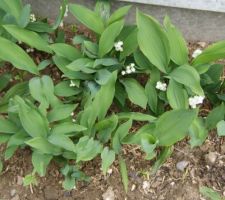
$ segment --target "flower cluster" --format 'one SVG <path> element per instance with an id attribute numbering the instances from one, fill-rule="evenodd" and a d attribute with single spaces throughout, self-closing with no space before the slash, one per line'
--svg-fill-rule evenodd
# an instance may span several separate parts
<path id="1" fill-rule="evenodd" d="M 201 49 L 197 49 L 193 52 L 192 57 L 195 58 L 201 54 L 202 52 L 202 50 Z"/>
<path id="2" fill-rule="evenodd" d="M 129 64 L 131 65 L 126 66 L 126 71 L 123 70 L 121 73 L 122 75 L 134 73 L 136 71 L 135 66 L 135 64 L 133 63 Z"/>
<path id="3" fill-rule="evenodd" d="M 189 100 L 189 104 L 191 107 L 192 108 L 197 108 L 195 107 L 199 104 L 202 104 L 204 100 L 205 97 L 203 96 L 193 96 L 195 97 L 190 97 Z"/>
<path id="4" fill-rule="evenodd" d="M 69 87 L 70 86 L 71 87 L 75 87 L 76 85 L 71 79 Z"/>
<path id="5" fill-rule="evenodd" d="M 156 84 L 156 89 L 163 91 L 166 91 L 167 89 L 167 84 L 160 81 L 159 80 Z"/>
<path id="6" fill-rule="evenodd" d="M 30 14 L 30 20 L 31 22 L 35 22 L 36 20 L 35 14 Z"/>
<path id="7" fill-rule="evenodd" d="M 34 52 L 34 49 L 33 48 L 30 48 L 26 49 L 26 51 L 27 53 Z"/>
<path id="8" fill-rule="evenodd" d="M 115 43 L 114 46 L 116 51 L 118 51 L 122 52 L 123 50 L 123 41 L 119 41 Z"/>

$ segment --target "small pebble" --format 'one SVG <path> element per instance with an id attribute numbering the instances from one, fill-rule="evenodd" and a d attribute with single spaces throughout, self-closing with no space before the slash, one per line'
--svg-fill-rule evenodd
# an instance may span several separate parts
<path id="1" fill-rule="evenodd" d="M 144 181 L 142 186 L 143 190 L 147 191 L 147 189 L 148 191 L 150 187 L 150 183 L 148 181 Z"/>
<path id="2" fill-rule="evenodd" d="M 186 161 L 184 160 L 182 161 L 181 161 L 176 164 L 176 168 L 181 171 L 184 171 L 187 166 L 188 166 L 189 162 L 190 161 Z"/>
<path id="3" fill-rule="evenodd" d="M 215 164 L 218 154 L 217 152 L 208 152 L 210 153 L 206 154 L 205 158 L 208 164 Z"/>
<path id="4" fill-rule="evenodd" d="M 134 183 L 131 188 L 131 191 L 134 191 L 136 189 L 136 185 Z"/>
<path id="5" fill-rule="evenodd" d="M 107 191 L 102 195 L 103 199 L 104 200 L 114 200 L 115 199 L 115 195 L 112 187 L 110 187 L 112 186 L 108 187 Z"/>
<path id="6" fill-rule="evenodd" d="M 10 192 L 11 197 L 15 196 L 16 192 L 15 188 L 14 190 L 13 188 Z"/>

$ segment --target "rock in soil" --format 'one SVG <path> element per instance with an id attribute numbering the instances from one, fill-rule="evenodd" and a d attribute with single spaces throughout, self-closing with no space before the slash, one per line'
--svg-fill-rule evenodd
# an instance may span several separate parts
<path id="1" fill-rule="evenodd" d="M 176 164 L 176 168 L 181 171 L 184 171 L 187 166 L 188 166 L 189 162 L 190 161 L 186 161 L 184 160 L 182 161 L 181 161 Z"/>
<path id="2" fill-rule="evenodd" d="M 206 153 L 205 159 L 207 163 L 213 165 L 211 164 L 215 164 L 218 154 L 217 152 L 211 152 L 207 154 Z"/>
<path id="3" fill-rule="evenodd" d="M 104 200 L 114 200 L 115 199 L 115 195 L 112 187 L 109 187 L 106 192 L 102 195 L 103 199 Z"/>

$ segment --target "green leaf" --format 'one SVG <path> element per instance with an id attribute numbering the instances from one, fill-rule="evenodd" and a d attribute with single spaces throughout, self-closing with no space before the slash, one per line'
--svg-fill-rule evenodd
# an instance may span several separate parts
<path id="1" fill-rule="evenodd" d="M 206 128 L 202 118 L 199 117 L 195 119 L 191 125 L 189 129 L 190 141 L 191 146 L 192 148 L 198 146 L 202 145 L 206 138 L 208 134 L 208 130 Z"/>
<path id="2" fill-rule="evenodd" d="M 75 152 L 75 146 L 72 140 L 67 136 L 63 134 L 51 134 L 48 139 L 48 140 L 51 144 L 55 144 L 54 145 L 62 148 L 69 151 Z"/>
<path id="3" fill-rule="evenodd" d="M 136 28 L 133 30 L 132 30 L 123 42 L 123 50 L 120 54 L 120 59 L 123 59 L 131 54 L 136 50 L 138 46 L 137 35 L 138 29 Z"/>
<path id="4" fill-rule="evenodd" d="M 61 43 L 56 43 L 51 45 L 50 44 L 50 48 L 54 51 L 56 55 L 66 58 L 71 61 L 73 61 L 77 59 L 82 57 L 81 52 L 79 50 L 72 46 L 67 44 Z"/>
<path id="5" fill-rule="evenodd" d="M 79 142 L 76 145 L 76 149 L 77 157 L 76 161 L 78 162 L 83 161 L 87 161 L 91 160 L 97 156 L 102 150 L 102 145 L 97 141 L 92 138 L 87 137 L 89 136 L 85 136 L 81 138 L 80 138 Z"/>
<path id="6" fill-rule="evenodd" d="M 13 0 L 9 1 L 5 0 L 2 0 L 1 3 L 2 4 L 4 5 L 5 3 L 6 9 L 5 11 L 8 13 L 9 13 L 14 16 L 17 21 L 19 20 L 17 19 L 19 19 L 22 8 L 22 2 L 19 0 Z M 3 7 L 4 9 L 4 6 Z"/>
<path id="7" fill-rule="evenodd" d="M 218 42 L 213 44 L 209 46 L 198 56 L 192 61 L 192 65 L 196 66 L 199 65 L 209 63 L 220 59 L 225 58 L 225 41 L 220 41 Z"/>
<path id="8" fill-rule="evenodd" d="M 122 29 L 124 24 L 124 21 L 121 20 L 121 21 L 116 22 L 112 24 L 108 27 L 105 29 L 100 38 L 99 43 L 99 57 L 103 57 L 105 55 L 113 48 L 115 41 L 116 37 L 118 36 Z"/>
<path id="9" fill-rule="evenodd" d="M 30 46 L 35 48 L 41 51 L 48 52 L 46 53 L 50 53 L 52 52 L 48 45 L 48 43 L 41 37 L 36 33 L 32 31 L 30 31 L 26 29 L 21 28 L 15 25 L 4 25 L 3 27 L 15 38 L 20 41 L 21 41 L 29 45 Z"/>
<path id="10" fill-rule="evenodd" d="M 121 145 L 122 141 L 129 133 L 129 131 L 132 125 L 132 120 L 128 120 L 128 121 L 120 125 L 116 131 L 112 139 L 112 146 L 115 152 L 118 153 L 119 153 L 121 149 Z"/>
<path id="11" fill-rule="evenodd" d="M 14 123 L 7 119 L 0 119 L 0 133 L 16 133 L 18 130 L 18 128 Z"/>
<path id="12" fill-rule="evenodd" d="M 104 22 L 108 20 L 110 13 L 111 5 L 110 1 L 106 1 L 98 0 L 96 2 L 95 8 L 95 12 L 98 13 L 98 14 L 102 19 Z"/>
<path id="13" fill-rule="evenodd" d="M 148 104 L 151 109 L 154 113 L 157 113 L 158 107 L 157 108 L 158 104 L 158 96 L 154 83 L 153 85 L 150 78 L 145 86 L 145 93 L 147 97 L 148 100 Z"/>
<path id="14" fill-rule="evenodd" d="M 183 37 L 181 32 L 172 24 L 169 17 L 167 15 L 164 20 L 164 25 L 166 29 L 167 37 L 168 37 L 171 51 L 171 61 L 172 59 L 177 65 L 181 65 L 189 63 L 188 62 L 188 49 L 185 41 Z"/>
<path id="15" fill-rule="evenodd" d="M 143 69 L 146 70 L 144 69 L 150 70 L 152 67 L 153 66 L 142 52 L 138 49 L 138 50 L 135 51 L 133 55 L 134 55 L 134 58 L 137 65 L 136 68 L 143 70 Z"/>
<path id="16" fill-rule="evenodd" d="M 17 96 L 13 99 L 15 99 L 15 102 L 18 106 L 19 117 L 22 125 L 23 127 L 26 131 L 31 137 L 45 137 L 48 135 L 48 131 L 49 131 L 47 118 L 42 115 L 38 110 L 31 107 L 27 104 L 26 104 L 22 98 L 18 96 Z"/>
<path id="17" fill-rule="evenodd" d="M 141 136 L 141 146 L 143 150 L 146 154 L 146 155 L 145 159 L 148 160 L 149 160 L 153 159 L 156 155 L 156 153 L 154 151 L 157 146 L 157 142 L 153 136 L 149 134 L 144 134 L 142 135 Z"/>
<path id="18" fill-rule="evenodd" d="M 32 162 L 34 169 L 41 177 L 45 176 L 46 172 L 46 169 L 50 162 L 53 157 L 51 155 L 41 154 L 35 151 L 32 154 Z"/>
<path id="19" fill-rule="evenodd" d="M 223 120 L 222 120 L 218 122 L 217 125 L 217 132 L 219 136 L 225 136 L 225 121 Z"/>
<path id="20" fill-rule="evenodd" d="M 95 12 L 88 9 L 83 6 L 76 4 L 69 4 L 69 9 L 72 14 L 82 23 L 90 29 L 99 34 L 101 34 L 104 30 L 104 24 L 100 16 L 96 13 Z"/>
<path id="21" fill-rule="evenodd" d="M 169 84 L 167 90 L 167 98 L 171 107 L 174 109 L 180 109 L 185 108 L 187 109 L 189 105 L 188 104 L 188 96 L 187 92 L 183 87 L 182 85 L 172 79 L 169 82 Z"/>
<path id="22" fill-rule="evenodd" d="M 11 78 L 11 74 L 5 73 L 1 75 L 0 76 L 0 91 L 1 91 L 6 88 L 9 83 Z"/>
<path id="23" fill-rule="evenodd" d="M 49 76 L 43 75 L 45 76 L 40 77 L 36 77 L 32 78 L 29 82 L 29 86 L 30 92 L 33 98 L 36 100 L 41 103 L 41 104 L 44 108 L 48 108 L 51 103 L 53 103 L 54 106 L 54 102 L 58 100 L 56 98 L 54 95 L 54 84 L 52 80 Z"/>
<path id="24" fill-rule="evenodd" d="M 128 191 L 128 185 L 129 181 L 128 178 L 128 174 L 126 165 L 125 160 L 121 157 L 120 156 L 119 161 L 120 171 L 123 184 L 126 194 Z"/>
<path id="25" fill-rule="evenodd" d="M 17 146 L 24 145 L 24 142 L 28 139 L 30 139 L 29 135 L 23 130 L 21 130 L 11 136 L 9 140 L 8 139 L 7 147 Z"/>
<path id="26" fill-rule="evenodd" d="M 38 75 L 39 73 L 36 65 L 26 52 L 21 48 L 12 42 L 2 37 L 0 37 L 0 59 L 12 63 L 16 68 L 27 71 L 34 74 Z"/>
<path id="27" fill-rule="evenodd" d="M 146 107 L 148 100 L 145 94 L 144 88 L 134 79 L 130 78 L 126 78 L 126 79 L 121 80 L 121 82 L 125 87 L 126 91 L 128 95 L 129 100 L 133 103 L 137 105 L 138 105 L 144 109 L 146 109 Z"/>
<path id="28" fill-rule="evenodd" d="M 153 134 L 159 141 L 159 145 L 162 146 L 170 146 L 183 139 L 187 134 L 189 128 L 196 117 L 197 115 L 197 110 L 192 110 L 180 109 L 178 110 L 174 110 L 166 112 L 158 118 L 157 122 L 156 123 L 156 127 Z"/>
<path id="29" fill-rule="evenodd" d="M 88 41 L 84 41 L 83 44 L 83 50 L 86 55 L 90 58 L 97 58 L 98 52 L 98 44 L 97 44 L 93 42 Z"/>
<path id="30" fill-rule="evenodd" d="M 4 159 L 7 160 L 11 158 L 14 154 L 18 147 L 19 146 L 11 146 L 9 147 L 5 150 Z"/>
<path id="31" fill-rule="evenodd" d="M 203 196 L 212 200 L 222 200 L 222 198 L 219 193 L 208 187 L 203 186 L 201 187 L 200 188 L 200 192 Z"/>
<path id="32" fill-rule="evenodd" d="M 166 34 L 159 23 L 154 19 L 150 16 L 144 14 L 138 11 L 137 15 L 138 37 L 138 43 L 140 48 L 144 55 L 148 58 L 150 62 L 154 65 L 161 71 L 165 73 L 167 72 L 168 65 L 170 60 L 170 48 L 168 39 Z"/>
<path id="33" fill-rule="evenodd" d="M 52 60 L 47 59 L 42 61 L 38 64 L 38 68 L 39 72 L 41 70 L 43 70 L 48 66 L 52 64 L 53 64 Z"/>
<path id="34" fill-rule="evenodd" d="M 95 68 L 101 66 L 108 66 L 119 65 L 119 63 L 117 59 L 113 58 L 104 58 L 100 59 L 96 59 L 94 62 L 93 68 L 94 67 Z"/>
<path id="35" fill-rule="evenodd" d="M 68 97 L 76 95 L 82 92 L 83 91 L 79 88 L 75 87 L 70 87 L 69 84 L 70 86 L 70 81 L 62 81 L 56 85 L 55 88 L 55 94 L 58 96 L 64 97 Z"/>
<path id="36" fill-rule="evenodd" d="M 123 120 L 126 119 L 126 120 L 130 119 L 134 121 L 145 121 L 152 122 L 156 120 L 157 119 L 153 116 L 147 114 L 136 112 L 120 112 L 122 113 L 118 113 L 118 116 L 119 120 Z"/>
<path id="37" fill-rule="evenodd" d="M 66 176 L 63 182 L 63 188 L 66 190 L 70 190 L 74 189 L 75 185 L 76 181 L 75 183 L 75 178 L 74 178 L 70 176 Z"/>
<path id="38" fill-rule="evenodd" d="M 153 174 L 154 175 L 158 170 L 171 155 L 173 151 L 173 147 L 171 146 L 167 147 L 165 147 L 160 153 L 158 157 L 151 170 L 151 174 Z"/>
<path id="39" fill-rule="evenodd" d="M 51 130 L 51 134 L 65 134 L 70 133 L 74 134 L 74 132 L 78 133 L 79 132 L 85 131 L 87 128 L 78 124 L 76 124 L 72 122 L 65 122 L 58 124 L 54 126 Z"/>
<path id="40" fill-rule="evenodd" d="M 108 20 L 107 24 L 109 25 L 115 22 L 120 20 L 125 17 L 129 10 L 130 10 L 131 6 L 129 5 L 127 6 L 125 6 L 118 9 L 112 14 Z"/>
<path id="41" fill-rule="evenodd" d="M 113 150 L 109 150 L 109 148 L 107 147 L 105 147 L 102 152 L 101 154 L 102 164 L 101 168 L 103 172 L 104 175 L 106 175 L 107 171 L 114 161 L 115 159 L 115 152 Z"/>
<path id="42" fill-rule="evenodd" d="M 93 66 L 94 61 L 88 58 L 79 58 L 68 65 L 65 67 L 73 71 L 81 71 L 87 73 L 93 73 L 96 71 L 90 68 L 94 67 Z"/>
<path id="43" fill-rule="evenodd" d="M 96 128 L 97 135 L 100 141 L 104 143 L 108 142 L 108 141 L 111 137 L 112 132 L 116 129 L 118 123 L 118 119 L 117 115 L 112 115 L 111 117 L 104 119 L 100 121 L 95 125 L 95 130 Z"/>
<path id="44" fill-rule="evenodd" d="M 25 143 L 33 148 L 38 150 L 40 152 L 44 154 L 57 155 L 59 155 L 61 152 L 60 148 L 57 147 L 49 142 L 48 141 L 46 138 L 38 137 L 34 137 L 34 138 L 25 142 Z"/>
<path id="45" fill-rule="evenodd" d="M 222 102 L 222 104 L 214 108 L 208 115 L 205 121 L 206 124 L 206 128 L 209 130 L 214 129 L 212 128 L 216 128 L 217 123 L 221 121 L 222 120 L 224 120 L 225 110 L 224 104 Z"/>
<path id="46" fill-rule="evenodd" d="M 37 181 L 35 175 L 31 174 L 29 174 L 25 176 L 23 180 L 23 186 L 36 185 L 37 185 Z"/>
<path id="47" fill-rule="evenodd" d="M 75 104 L 63 104 L 59 105 L 55 107 L 49 112 L 47 116 L 49 121 L 50 122 L 59 121 L 67 118 L 70 117 L 72 112 L 76 109 L 77 105 L 78 104 L 73 105 Z"/>
<path id="48" fill-rule="evenodd" d="M 21 28 L 25 28 L 28 24 L 30 21 L 30 16 L 31 8 L 30 4 L 28 4 L 24 6 L 21 12 L 21 13 L 18 23 Z"/>
<path id="49" fill-rule="evenodd" d="M 200 81 L 200 77 L 197 71 L 192 67 L 188 65 L 183 65 L 173 70 L 169 75 L 172 79 L 188 87 L 195 93 L 201 96 L 204 96 L 204 92 L 202 88 L 201 89 Z"/>

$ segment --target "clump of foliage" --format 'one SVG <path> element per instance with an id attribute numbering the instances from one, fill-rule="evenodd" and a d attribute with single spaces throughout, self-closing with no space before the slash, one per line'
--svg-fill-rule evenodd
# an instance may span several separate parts
<path id="1" fill-rule="evenodd" d="M 219 136 L 225 136 L 224 80 L 223 75 L 223 65 L 215 62 L 225 57 L 225 41 L 213 44 L 200 53 L 196 54 L 193 60 L 189 59 L 187 46 L 181 32 L 173 25 L 167 15 L 162 25 L 154 18 L 137 10 L 137 25 L 126 25 L 124 19 L 131 7 L 127 6 L 120 8 L 111 14 L 109 1 L 98 1 L 94 11 L 77 4 L 68 4 L 63 0 L 58 19 L 52 26 L 45 21 L 34 21 L 34 15 L 30 16 L 30 5 L 23 6 L 19 0 L 8 1 L 0 0 L 0 15 L 4 16 L 0 22 L 0 58 L 2 62 L 10 62 L 14 67 L 32 74 L 32 78 L 28 81 L 21 82 L 9 88 L 8 83 L 12 75 L 6 74 L 1 75 L 0 84 L 0 91 L 5 91 L 5 95 L 0 100 L 0 143 L 7 143 L 4 159 L 9 159 L 18 148 L 30 147 L 32 151 L 33 172 L 25 177 L 23 185 L 36 184 L 35 175 L 45 176 L 47 165 L 53 160 L 60 161 L 62 168 L 61 172 L 66 177 L 62 187 L 69 190 L 75 187 L 76 180 L 90 180 L 80 169 L 83 162 L 89 161 L 100 155 L 102 160 L 102 170 L 104 175 L 118 157 L 123 184 L 127 192 L 128 178 L 126 164 L 122 152 L 123 144 L 139 145 L 145 154 L 147 160 L 155 159 L 155 163 L 151 169 L 151 174 L 155 172 L 172 153 L 174 144 L 188 136 L 191 147 L 200 146 L 205 140 L 210 130 L 217 128 Z M 73 44 L 65 43 L 62 34 L 58 28 L 68 11 L 94 33 L 96 39 L 92 40 L 82 35 L 76 35 L 73 39 Z M 44 60 L 37 64 L 32 59 L 19 45 L 20 41 L 32 48 L 47 53 L 52 59 Z M 53 62 L 63 74 L 61 80 L 56 85 L 49 75 L 40 75 L 40 71 L 47 67 Z M 212 111 L 208 111 L 207 116 L 200 115 L 204 109 L 203 101 L 210 104 Z M 135 121 L 141 122 L 142 126 L 134 131 L 132 128 Z M 11 9 L 16 7 L 16 12 Z"/>

